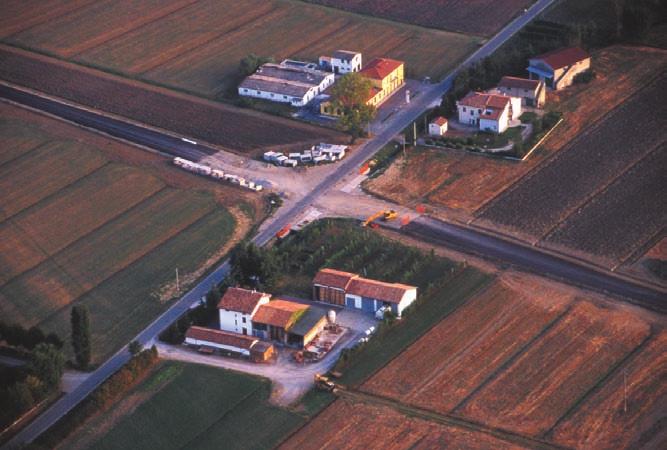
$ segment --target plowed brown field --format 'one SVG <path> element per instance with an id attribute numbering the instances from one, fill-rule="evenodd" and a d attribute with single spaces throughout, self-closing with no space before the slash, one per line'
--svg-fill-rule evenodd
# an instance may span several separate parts
<path id="1" fill-rule="evenodd" d="M 567 446 L 583 448 L 607 449 L 624 448 L 660 448 L 661 433 L 664 440 L 664 428 L 659 425 L 664 422 L 666 416 L 665 405 L 667 405 L 667 356 L 667 331 L 663 330 L 650 340 L 641 353 L 624 364 L 602 388 L 588 399 L 553 431 L 553 440 Z M 627 411 L 625 407 L 624 392 L 627 384 Z"/>
<path id="2" fill-rule="evenodd" d="M 364 390 L 443 413 L 449 413 L 487 379 L 491 378 L 505 363 L 519 353 L 563 313 L 572 300 L 571 294 L 544 287 L 536 282 L 524 282 L 520 290 L 516 285 L 516 280 L 498 281 L 441 322 L 364 385 Z"/>
<path id="3" fill-rule="evenodd" d="M 337 400 L 317 417 L 295 433 L 292 437 L 278 447 L 283 450 L 358 449 L 366 448 L 371 449 L 402 450 L 448 448 L 476 450 L 489 449 L 520 449 L 525 447 L 503 441 L 481 432 L 475 432 L 464 429 L 440 424 L 404 415 L 388 407 L 371 405 L 363 403 L 353 403 L 343 400 Z"/>
<path id="4" fill-rule="evenodd" d="M 548 432 L 565 413 L 604 378 L 615 365 L 621 362 L 650 335 L 650 327 L 646 322 L 625 312 L 596 306 L 588 302 L 578 302 L 566 316 L 550 329 L 492 380 L 475 393 L 457 412 L 462 415 L 487 424 L 534 436 Z"/>

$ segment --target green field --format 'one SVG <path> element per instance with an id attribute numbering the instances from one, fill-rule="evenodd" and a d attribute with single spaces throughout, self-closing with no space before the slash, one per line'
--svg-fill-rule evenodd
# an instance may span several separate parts
<path id="1" fill-rule="evenodd" d="M 419 288 L 417 303 L 406 311 L 404 318 L 394 326 L 381 331 L 357 352 L 353 353 L 345 364 L 339 366 L 343 372 L 342 383 L 357 385 L 396 356 L 414 341 L 491 281 L 493 277 L 476 269 L 457 264 L 452 261 L 388 239 L 367 228 L 361 228 L 356 221 L 338 220 L 322 220 L 311 225 L 299 233 L 291 235 L 277 246 L 276 252 L 283 265 L 283 272 L 287 274 L 280 282 L 279 291 L 309 298 L 313 276 L 323 266 L 363 274 L 371 278 L 414 285 Z"/>
<path id="2" fill-rule="evenodd" d="M 288 57 L 316 60 L 320 56 L 341 48 L 362 51 L 365 61 L 381 56 L 404 60 L 408 78 L 441 77 L 480 44 L 481 38 L 461 34 L 407 25 L 307 4 L 292 0 L 203 0 L 194 3 L 188 0 L 151 1 L 151 7 L 135 0 L 108 0 L 82 5 L 36 25 L 34 18 L 48 15 L 52 6 L 46 3 L 24 3 L 33 13 L 26 14 L 19 0 L 11 0 L 5 13 L 0 12 L 0 21 L 8 32 L 0 34 L 0 39 L 5 43 L 39 51 L 113 72 L 212 98 L 224 98 L 239 82 L 238 67 L 240 59 L 251 53 L 273 57 L 278 61 Z"/>
<path id="3" fill-rule="evenodd" d="M 235 219 L 215 198 L 213 192 L 172 187 L 161 177 L 119 160 L 85 139 L 89 135 L 78 130 L 68 135 L 64 124 L 24 112 L 19 115 L 13 107 L 1 106 L 0 111 L 0 189 L 7 194 L 0 202 L 0 318 L 29 327 L 37 324 L 46 331 L 56 331 L 65 341 L 69 333 L 69 316 L 72 304 L 85 304 L 90 308 L 92 322 L 94 361 L 100 361 L 128 341 L 162 310 L 173 298 L 159 294 L 160 290 L 173 280 L 175 267 L 184 276 L 198 269 L 230 239 L 235 227 Z"/>
<path id="4" fill-rule="evenodd" d="M 267 403 L 271 387 L 268 380 L 226 370 L 189 364 L 167 362 L 160 365 L 150 376 L 109 411 L 90 421 L 75 435 L 68 439 L 73 446 L 94 449 L 173 449 L 186 448 L 209 449 L 268 449 L 274 447 L 295 428 L 303 424 L 305 420 L 302 416 Z M 131 402 L 136 409 L 117 420 L 112 419 L 118 409 L 125 410 L 124 402 Z"/>

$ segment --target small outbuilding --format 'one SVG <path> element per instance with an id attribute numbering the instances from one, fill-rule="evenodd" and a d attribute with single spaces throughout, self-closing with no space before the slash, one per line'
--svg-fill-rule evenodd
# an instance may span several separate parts
<path id="1" fill-rule="evenodd" d="M 444 135 L 447 131 L 448 127 L 448 122 L 446 118 L 439 116 L 429 123 L 429 135 L 436 136 L 440 136 Z"/>

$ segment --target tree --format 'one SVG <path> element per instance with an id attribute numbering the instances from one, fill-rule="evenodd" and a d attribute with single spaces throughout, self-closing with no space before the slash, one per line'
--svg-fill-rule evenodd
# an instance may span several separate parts
<path id="1" fill-rule="evenodd" d="M 86 369 L 90 363 L 91 355 L 91 334 L 88 308 L 84 305 L 77 305 L 72 308 L 71 317 L 72 345 L 74 352 L 77 365 L 82 369 Z"/>
<path id="2" fill-rule="evenodd" d="M 7 388 L 7 396 L 12 409 L 14 409 L 15 414 L 20 414 L 30 409 L 35 403 L 35 399 L 28 385 L 23 382 L 17 382 Z"/>
<path id="3" fill-rule="evenodd" d="M 232 267 L 231 274 L 231 278 L 238 284 L 246 287 L 258 289 L 270 289 L 274 284 L 278 274 L 278 265 L 274 255 L 271 251 L 257 247 L 252 241 L 238 245 L 231 254 L 230 262 Z"/>
<path id="4" fill-rule="evenodd" d="M 274 62 L 274 59 L 271 57 L 264 57 L 251 53 L 241 59 L 239 66 L 239 72 L 244 76 L 250 75 L 256 71 L 258 67 L 266 63 Z"/>
<path id="5" fill-rule="evenodd" d="M 132 341 L 131 341 L 128 347 L 129 352 L 133 355 L 135 355 L 139 353 L 143 350 L 143 348 L 142 344 L 135 340 L 134 340 Z"/>
<path id="6" fill-rule="evenodd" d="M 373 87 L 371 80 L 355 72 L 351 72 L 341 77 L 331 89 L 332 105 L 342 111 L 343 115 L 339 122 L 340 127 L 354 137 L 358 137 L 364 134 L 364 129 L 374 117 L 377 109 L 372 105 L 366 105 Z"/>
<path id="7" fill-rule="evenodd" d="M 215 311 L 220 300 L 222 296 L 220 290 L 214 286 L 210 290 L 206 295 L 206 309 L 210 311 Z"/>
<path id="8" fill-rule="evenodd" d="M 39 343 L 31 353 L 30 366 L 32 371 L 45 385 L 49 389 L 53 389 L 58 386 L 63 373 L 65 360 L 63 353 L 53 345 L 45 343 Z"/>

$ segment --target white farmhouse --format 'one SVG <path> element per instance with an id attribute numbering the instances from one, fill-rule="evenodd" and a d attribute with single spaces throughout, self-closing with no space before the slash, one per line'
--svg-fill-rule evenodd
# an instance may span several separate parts
<path id="1" fill-rule="evenodd" d="M 503 133 L 509 127 L 510 121 L 518 118 L 521 114 L 521 99 L 504 95 L 476 92 L 471 92 L 462 99 L 457 102 L 458 118 L 460 123 L 478 126 L 480 130 L 498 133 Z"/>
<path id="2" fill-rule="evenodd" d="M 245 78 L 238 88 L 239 96 L 253 97 L 281 103 L 288 103 L 296 107 L 300 107 L 309 103 L 312 99 L 334 83 L 334 74 L 318 70 L 315 64 L 289 60 L 285 60 L 279 64 L 269 63 L 260 66 L 255 73 Z"/>
<path id="3" fill-rule="evenodd" d="M 325 56 L 321 56 L 319 59 L 320 66 L 336 74 L 344 74 L 352 72 L 360 72 L 362 65 L 362 53 L 344 50 L 338 50 L 333 53 L 331 57 Z"/>
<path id="4" fill-rule="evenodd" d="M 220 329 L 226 331 L 232 332 L 244 335 L 252 335 L 252 317 L 260 306 L 269 302 L 271 298 L 269 294 L 233 287 L 229 287 L 220 301 L 218 305 Z"/>

